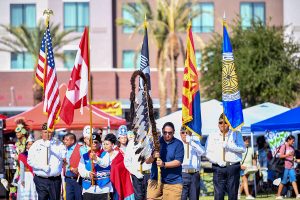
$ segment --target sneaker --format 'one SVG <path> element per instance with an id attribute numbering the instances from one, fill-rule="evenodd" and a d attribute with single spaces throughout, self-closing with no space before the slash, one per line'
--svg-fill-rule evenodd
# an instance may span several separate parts
<path id="1" fill-rule="evenodd" d="M 251 200 L 256 199 L 251 195 L 249 195 L 244 199 Z"/>
<path id="2" fill-rule="evenodd" d="M 238 194 L 238 198 L 237 196 L 238 200 L 242 199 L 241 198 L 241 194 Z"/>
<path id="3" fill-rule="evenodd" d="M 296 197 L 296 199 L 300 199 L 300 195 L 299 193 Z"/>
<path id="4" fill-rule="evenodd" d="M 283 197 L 281 196 L 277 196 L 276 199 L 283 199 Z"/>

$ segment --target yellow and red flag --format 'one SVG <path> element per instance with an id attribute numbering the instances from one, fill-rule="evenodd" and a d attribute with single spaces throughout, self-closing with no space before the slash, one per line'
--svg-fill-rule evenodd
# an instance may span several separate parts
<path id="1" fill-rule="evenodd" d="M 182 125 L 186 127 L 190 131 L 198 135 L 202 135 L 201 134 L 202 123 L 201 118 L 200 97 L 199 84 L 195 54 L 195 51 L 192 31 L 191 26 L 189 22 L 187 30 L 187 37 L 186 58 L 185 63 L 183 83 L 182 100 Z"/>

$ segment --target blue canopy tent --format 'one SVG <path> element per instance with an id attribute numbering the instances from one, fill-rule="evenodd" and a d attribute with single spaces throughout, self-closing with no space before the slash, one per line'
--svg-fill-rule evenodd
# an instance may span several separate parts
<path id="1" fill-rule="evenodd" d="M 288 111 L 257 123 L 251 125 L 251 130 L 252 132 L 261 131 L 293 131 L 300 130 L 300 107 L 298 107 Z"/>

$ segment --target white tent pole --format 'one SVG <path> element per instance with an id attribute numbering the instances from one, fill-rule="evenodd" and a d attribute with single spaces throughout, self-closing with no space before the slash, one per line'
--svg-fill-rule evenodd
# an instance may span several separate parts
<path id="1" fill-rule="evenodd" d="M 251 148 L 252 146 L 253 153 L 252 157 L 254 157 L 254 141 L 253 132 L 251 132 Z M 253 178 L 254 184 L 254 188 L 255 198 L 257 195 L 256 180 L 256 175 L 254 173 L 254 180 Z"/>

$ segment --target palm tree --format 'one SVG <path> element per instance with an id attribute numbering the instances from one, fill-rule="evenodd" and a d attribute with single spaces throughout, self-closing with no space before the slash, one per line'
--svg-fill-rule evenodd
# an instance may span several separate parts
<path id="1" fill-rule="evenodd" d="M 12 52 L 17 53 L 28 52 L 32 56 L 34 61 L 37 63 L 41 42 L 46 28 L 41 19 L 36 28 L 29 28 L 23 25 L 16 27 L 4 25 L 0 25 L 4 29 L 7 34 L 6 34 L 0 38 L 0 42 L 1 46 L 0 51 Z M 59 31 L 59 24 L 53 25 L 55 24 L 50 24 L 50 30 L 52 38 L 53 51 L 56 58 L 65 59 L 64 54 L 59 51 L 63 46 L 71 42 L 80 38 L 79 36 L 68 36 L 75 31 L 73 30 L 63 31 Z M 43 93 L 42 88 L 34 81 L 33 89 L 33 93 L 34 105 L 42 101 Z M 34 69 L 37 68 L 35 64 Z"/>
<path id="2" fill-rule="evenodd" d="M 124 9 L 131 14 L 134 19 L 135 20 L 131 21 L 121 18 L 116 21 L 118 25 L 130 27 L 134 28 L 133 36 L 137 33 L 141 32 L 143 25 L 142 20 L 146 13 L 148 20 L 149 26 L 149 36 L 154 42 L 157 48 L 157 57 L 156 63 L 158 68 L 159 86 L 160 116 L 165 116 L 167 112 L 166 111 L 167 88 L 166 87 L 166 62 L 168 57 L 171 63 L 171 97 L 172 111 L 176 111 L 178 108 L 177 76 L 177 59 L 181 53 L 184 57 L 184 47 L 181 38 L 178 34 L 184 32 L 187 26 L 188 21 L 199 15 L 199 11 L 192 9 L 194 3 L 189 0 L 157 0 L 157 7 L 154 12 L 153 12 L 149 3 L 145 0 L 141 0 L 135 4 L 125 4 Z"/>

